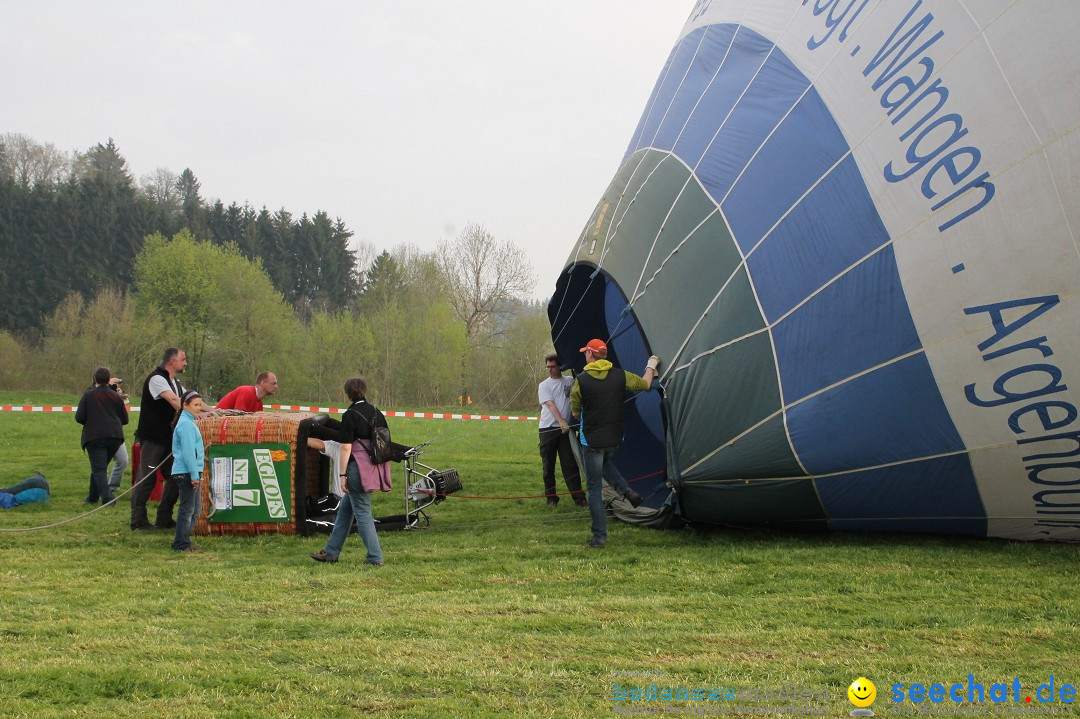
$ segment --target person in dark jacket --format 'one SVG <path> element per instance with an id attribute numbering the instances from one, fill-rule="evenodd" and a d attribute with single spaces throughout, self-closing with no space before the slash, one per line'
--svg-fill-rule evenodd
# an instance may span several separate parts
<path id="1" fill-rule="evenodd" d="M 602 496 L 602 486 L 605 476 L 614 481 L 613 489 L 624 497 L 636 508 L 642 503 L 642 497 L 630 487 L 610 462 L 622 439 L 624 428 L 624 396 L 627 391 L 645 391 L 650 389 L 660 360 L 655 356 L 650 357 L 643 377 L 616 368 L 606 358 L 608 349 L 604 340 L 594 339 L 579 351 L 585 353 L 586 364 L 583 371 L 578 375 L 571 393 L 571 413 L 576 420 L 580 415 L 580 439 L 586 481 L 593 536 L 586 545 L 593 548 L 604 548 L 607 538 L 606 511 Z"/>
<path id="2" fill-rule="evenodd" d="M 153 528 L 174 528 L 177 524 L 170 518 L 179 495 L 179 489 L 171 473 L 172 423 L 181 406 L 181 398 L 186 390 L 177 378 L 187 366 L 186 353 L 181 349 L 172 347 L 165 350 L 161 365 L 150 374 L 143 386 L 138 426 L 135 435 L 140 444 L 140 460 L 135 479 L 138 483 L 131 494 L 131 530 L 140 530 Z M 159 469 L 165 479 L 155 524 L 149 524 L 146 505 L 155 484 L 154 472 Z"/>
<path id="3" fill-rule="evenodd" d="M 107 367 L 98 367 L 93 374 L 94 386 L 86 391 L 80 400 L 76 413 L 76 421 L 83 426 L 82 435 L 82 447 L 88 456 L 91 468 L 89 494 L 86 502 L 96 503 L 99 498 L 103 504 L 113 502 L 113 496 L 108 483 L 107 468 L 110 461 L 124 441 L 123 425 L 128 424 L 128 414 L 122 399 L 109 384 L 111 373 Z"/>
<path id="4" fill-rule="evenodd" d="M 373 427 L 387 427 L 385 415 L 376 407 L 366 401 L 367 382 L 361 377 L 352 377 L 345 382 L 344 391 L 351 404 L 342 416 L 340 437 L 340 463 L 346 467 L 346 472 L 341 474 L 344 496 L 339 503 L 333 530 L 323 549 L 309 555 L 318 562 L 337 562 L 345 541 L 354 523 L 367 551 L 365 563 L 381 567 L 384 561 L 371 510 L 371 493 L 375 491 L 391 491 L 391 481 L 388 463 L 374 465 L 368 455 L 367 448 L 373 436 Z"/>

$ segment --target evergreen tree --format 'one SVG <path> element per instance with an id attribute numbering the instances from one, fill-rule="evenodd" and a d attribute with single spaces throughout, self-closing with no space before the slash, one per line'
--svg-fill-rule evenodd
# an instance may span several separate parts
<path id="1" fill-rule="evenodd" d="M 187 168 L 177 177 L 175 186 L 179 199 L 182 211 L 187 214 L 202 205 L 202 199 L 200 195 L 201 184 L 196 177 L 190 168 Z"/>
<path id="2" fill-rule="evenodd" d="M 208 232 L 205 236 L 214 244 L 222 244 L 230 239 L 226 222 L 226 213 L 224 205 L 221 200 L 215 200 L 203 209 L 203 216 L 206 228 Z"/>
<path id="3" fill-rule="evenodd" d="M 294 282 L 295 267 L 292 254 L 293 250 L 293 223 L 291 214 L 283 208 L 273 214 L 271 221 L 273 230 L 267 254 L 263 254 L 265 267 L 274 285 L 286 298 L 290 303 L 295 304 L 298 295 Z"/>
<path id="4" fill-rule="evenodd" d="M 316 311 L 335 313 L 355 306 L 361 290 L 356 254 L 350 249 L 352 233 L 343 222 L 321 211 L 295 219 L 287 210 L 256 212 L 250 205 L 215 201 L 208 207 L 201 194 L 201 183 L 189 167 L 178 176 L 163 168 L 143 178 L 136 188 L 126 161 L 112 137 L 70 160 L 64 153 L 46 152 L 51 147 L 11 133 L 0 136 L 0 328 L 24 332 L 39 330 L 64 298 L 74 292 L 88 302 L 106 287 L 125 292 L 131 284 L 134 258 L 142 252 L 147 235 L 174 236 L 187 227 L 193 236 L 211 240 L 216 245 L 233 242 L 247 260 L 259 260 L 276 289 L 308 319 Z"/>
<path id="5" fill-rule="evenodd" d="M 132 177 L 128 171 L 126 161 L 120 154 L 115 142 L 110 137 L 105 145 L 98 144 L 90 149 L 77 163 L 77 174 L 80 179 L 102 181 L 106 186 L 132 188 Z"/>
<path id="6" fill-rule="evenodd" d="M 276 232 L 273 217 L 264 205 L 254 220 L 254 256 L 262 257 L 268 273 L 280 292 L 284 289 L 277 284 L 272 266 L 273 264 L 272 257 L 276 241 Z"/>
<path id="7" fill-rule="evenodd" d="M 200 194 L 201 184 L 189 167 L 185 169 L 176 180 L 176 189 L 179 195 L 184 226 L 191 230 L 193 234 L 199 237 L 211 237 L 203 200 Z"/>
<path id="8" fill-rule="evenodd" d="M 386 306 L 392 305 L 397 303 L 403 290 L 404 275 L 400 270 L 396 261 L 387 250 L 385 250 L 378 255 L 367 273 L 359 300 L 359 308 L 362 315 L 372 313 Z"/>

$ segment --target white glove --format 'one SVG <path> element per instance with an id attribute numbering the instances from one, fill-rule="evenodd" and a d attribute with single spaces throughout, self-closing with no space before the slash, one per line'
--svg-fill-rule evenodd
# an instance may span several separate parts
<path id="1" fill-rule="evenodd" d="M 649 356 L 646 366 L 647 368 L 656 371 L 658 367 L 660 362 L 660 358 L 655 355 Z"/>
<path id="2" fill-rule="evenodd" d="M 568 424 L 565 419 L 559 419 L 559 425 L 563 434 L 567 434 L 570 428 Z"/>

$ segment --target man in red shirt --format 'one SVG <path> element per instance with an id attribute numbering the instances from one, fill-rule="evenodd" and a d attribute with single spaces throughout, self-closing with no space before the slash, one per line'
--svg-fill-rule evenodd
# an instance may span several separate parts
<path id="1" fill-rule="evenodd" d="M 258 374 L 255 385 L 238 387 L 223 396 L 216 406 L 217 409 L 234 409 L 249 412 L 259 412 L 264 410 L 262 398 L 276 394 L 278 383 L 275 373 L 264 371 Z"/>

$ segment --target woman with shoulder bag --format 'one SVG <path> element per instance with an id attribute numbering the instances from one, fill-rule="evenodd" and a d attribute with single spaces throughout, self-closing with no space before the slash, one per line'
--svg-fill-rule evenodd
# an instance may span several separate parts
<path id="1" fill-rule="evenodd" d="M 312 559 L 321 562 L 337 562 L 345 541 L 354 522 L 367 550 L 366 563 L 381 566 L 384 562 L 371 510 L 371 492 L 391 490 L 389 463 L 373 464 L 368 451 L 376 427 L 387 427 L 385 417 L 376 407 L 366 401 L 366 381 L 361 377 L 353 377 L 345 382 L 344 392 L 352 404 L 342 416 L 340 441 L 341 447 L 341 466 L 347 467 L 342 476 L 344 496 L 339 504 L 332 532 L 324 548 L 310 555 Z"/>

